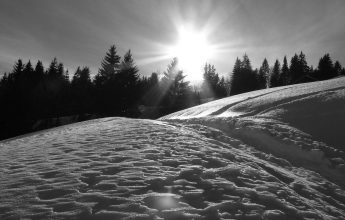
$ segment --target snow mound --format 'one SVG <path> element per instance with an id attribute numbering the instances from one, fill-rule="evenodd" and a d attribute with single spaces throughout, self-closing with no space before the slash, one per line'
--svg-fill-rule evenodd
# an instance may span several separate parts
<path id="1" fill-rule="evenodd" d="M 335 79 L 324 81 L 294 85 L 250 92 L 226 98 L 184 110 L 163 117 L 159 120 L 173 121 L 190 124 L 200 124 L 219 129 L 231 136 L 235 137 L 252 146 L 263 151 L 285 159 L 296 166 L 301 166 L 317 172 L 329 179 L 344 187 L 345 171 L 345 99 L 345 76 Z"/>
<path id="2" fill-rule="evenodd" d="M 121 118 L 105 118 L 69 125 L 6 141 L 0 142 L 0 219 L 189 219 L 345 219 L 345 191 L 319 174 L 302 167 L 293 166 L 289 161 L 263 152 L 236 139 L 219 130 L 198 124 L 188 124 L 147 120 L 137 120 Z"/>

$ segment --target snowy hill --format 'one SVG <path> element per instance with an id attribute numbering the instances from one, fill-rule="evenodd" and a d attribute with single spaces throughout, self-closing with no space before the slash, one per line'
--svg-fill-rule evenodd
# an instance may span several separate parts
<path id="1" fill-rule="evenodd" d="M 120 118 L 104 118 L 64 126 L 0 142 L 0 219 L 191 219 L 345 219 L 345 167 L 343 147 L 345 126 L 343 113 L 345 109 L 345 77 L 332 80 L 257 91 L 219 100 L 168 115 L 156 121 Z"/>

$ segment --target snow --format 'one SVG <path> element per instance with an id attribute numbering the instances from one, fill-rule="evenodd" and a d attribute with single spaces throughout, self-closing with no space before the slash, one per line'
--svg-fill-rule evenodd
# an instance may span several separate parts
<path id="1" fill-rule="evenodd" d="M 0 219 L 205 219 L 209 220 L 224 219 L 345 219 L 345 172 L 344 139 L 341 135 L 345 125 L 343 121 L 345 78 L 339 78 L 334 80 L 262 90 L 214 101 L 169 115 L 157 120 L 117 118 L 104 118 L 67 125 L 0 142 Z"/>

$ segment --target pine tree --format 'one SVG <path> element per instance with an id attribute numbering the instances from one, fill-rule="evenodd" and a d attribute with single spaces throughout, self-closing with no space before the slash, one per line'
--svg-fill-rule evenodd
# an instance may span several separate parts
<path id="1" fill-rule="evenodd" d="M 90 71 L 88 67 L 83 67 L 82 69 L 79 67 L 78 67 L 72 79 L 72 85 L 77 85 L 82 87 L 86 87 L 91 85 Z"/>
<path id="2" fill-rule="evenodd" d="M 201 85 L 202 92 L 201 92 L 203 97 L 206 98 L 215 97 L 217 96 L 216 92 L 219 81 L 219 77 L 214 66 L 206 63 L 204 67 L 203 80 L 202 87 Z"/>
<path id="3" fill-rule="evenodd" d="M 88 67 L 83 67 L 82 69 L 78 67 L 72 78 L 71 87 L 73 102 L 73 109 L 74 113 L 80 114 L 89 113 L 91 110 L 92 104 L 92 99 L 94 98 L 91 93 L 92 91 L 92 83 L 90 77 L 90 71 Z"/>
<path id="4" fill-rule="evenodd" d="M 241 93 L 252 91 L 258 89 L 258 83 L 255 71 L 252 70 L 251 63 L 246 53 L 243 57 L 243 61 L 242 61 L 237 58 L 235 64 L 232 74 L 231 80 L 230 83 L 230 95 L 235 95 Z"/>
<path id="5" fill-rule="evenodd" d="M 286 56 L 284 56 L 283 63 L 280 76 L 279 79 L 279 84 L 282 85 L 288 85 L 289 83 L 289 69 L 287 60 Z"/>
<path id="6" fill-rule="evenodd" d="M 233 74 L 229 77 L 231 78 L 230 83 L 230 95 L 240 94 L 238 93 L 240 93 L 241 73 L 241 67 L 242 63 L 240 59 L 237 56 L 235 63 L 232 73 Z"/>
<path id="7" fill-rule="evenodd" d="M 25 66 L 23 70 L 24 74 L 28 74 L 31 75 L 34 71 L 34 70 L 32 66 L 30 59 L 27 64 Z"/>
<path id="8" fill-rule="evenodd" d="M 12 80 L 16 81 L 20 80 L 19 79 L 22 75 L 24 67 L 24 65 L 21 59 L 18 59 L 18 60 L 15 64 L 12 71 L 9 76 L 9 80 L 12 81 Z M 15 83 L 14 81 L 13 83 Z"/>
<path id="9" fill-rule="evenodd" d="M 170 64 L 167 69 L 163 74 L 163 77 L 161 81 L 161 91 L 163 92 L 164 96 L 163 100 L 163 104 L 172 111 L 183 108 L 184 107 L 188 105 L 188 103 L 186 103 L 190 90 L 189 82 L 184 80 L 186 76 L 184 74 L 183 76 L 183 71 L 182 71 L 177 68 L 178 64 L 178 62 L 177 58 L 174 58 Z"/>
<path id="10" fill-rule="evenodd" d="M 334 67 L 333 62 L 329 54 L 327 53 L 321 58 L 320 59 L 318 65 L 317 76 L 319 80 L 326 80 L 332 78 L 336 76 L 335 68 Z"/>
<path id="11" fill-rule="evenodd" d="M 51 62 L 48 69 L 47 74 L 50 79 L 52 78 L 54 79 L 59 78 L 58 75 L 58 63 L 56 58 L 54 58 Z"/>
<path id="12" fill-rule="evenodd" d="M 43 65 L 41 61 L 38 61 L 35 67 L 33 78 L 33 82 L 34 80 L 35 84 L 38 84 L 39 82 L 43 81 L 44 75 L 44 69 Z"/>
<path id="13" fill-rule="evenodd" d="M 137 106 L 139 98 L 139 89 L 138 82 L 139 80 L 138 69 L 135 64 L 130 50 L 128 50 L 124 56 L 122 61 L 120 67 L 119 71 L 115 78 L 119 93 L 122 94 L 119 98 L 119 104 L 121 107 L 121 111 L 124 115 L 129 116 L 135 116 L 137 113 L 138 115 Z"/>
<path id="14" fill-rule="evenodd" d="M 289 70 L 289 75 L 288 84 L 292 84 L 296 83 L 297 79 L 299 78 L 300 70 L 299 63 L 299 59 L 297 54 L 296 54 L 291 58 Z"/>
<path id="15" fill-rule="evenodd" d="M 120 75 L 118 78 L 121 83 L 124 87 L 126 87 L 134 89 L 139 79 L 138 70 L 138 69 L 135 65 L 134 61 L 132 57 L 131 50 L 128 50 L 124 56 L 123 61 L 121 62 L 119 74 Z"/>
<path id="16" fill-rule="evenodd" d="M 342 67 L 339 61 L 336 61 L 334 64 L 334 71 L 336 76 L 337 76 L 341 75 Z"/>
<path id="17" fill-rule="evenodd" d="M 281 86 L 283 85 L 281 84 L 279 79 L 280 79 L 281 70 L 280 67 L 280 63 L 278 59 L 277 59 L 274 64 L 270 78 L 270 87 L 274 87 Z"/>
<path id="18" fill-rule="evenodd" d="M 116 45 L 112 45 L 106 54 L 106 55 L 102 61 L 101 66 L 101 68 L 99 70 L 97 76 L 96 74 L 95 80 L 96 84 L 102 85 L 108 81 L 115 77 L 115 76 L 118 72 L 120 63 L 120 56 L 117 55 Z"/>
<path id="19" fill-rule="evenodd" d="M 263 62 L 261 67 L 260 67 L 258 75 L 258 79 L 259 89 L 263 89 L 267 88 L 267 81 L 270 70 L 268 62 L 266 58 L 265 58 Z"/>
<path id="20" fill-rule="evenodd" d="M 305 54 L 301 51 L 298 58 L 299 64 L 299 69 L 300 75 L 298 79 L 296 79 L 300 82 L 304 82 L 305 81 L 301 78 L 304 78 L 308 76 L 310 72 L 310 68 L 307 63 L 306 59 Z"/>

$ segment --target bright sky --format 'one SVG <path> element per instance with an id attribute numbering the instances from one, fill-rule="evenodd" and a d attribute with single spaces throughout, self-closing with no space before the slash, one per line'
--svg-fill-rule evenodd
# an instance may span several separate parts
<path id="1" fill-rule="evenodd" d="M 201 48 L 212 47 L 213 51 L 211 55 L 202 53 L 203 49 L 197 49 L 201 57 L 214 64 L 218 72 L 223 73 L 231 72 L 237 56 L 241 57 L 244 53 L 248 54 L 254 67 L 259 67 L 266 56 L 271 66 L 277 57 L 282 61 L 284 55 L 288 55 L 288 61 L 294 53 L 302 50 L 306 54 L 308 63 L 315 66 L 322 55 L 329 53 L 334 60 L 339 60 L 345 67 L 345 1 L 341 0 L 268 0 L 254 1 L 246 0 L 202 1 L 198 0 L 188 1 L 136 0 L 104 0 L 100 1 L 88 0 L 32 0 L 28 1 L 16 0 L 0 0 L 0 73 L 10 70 L 17 59 L 21 58 L 26 62 L 30 59 L 35 63 L 39 58 L 47 66 L 55 56 L 73 73 L 77 66 L 89 66 L 95 74 L 109 46 L 115 43 L 121 56 L 130 48 L 142 75 L 148 75 L 155 71 L 163 72 L 170 61 L 173 49 L 176 53 L 190 53 L 186 51 L 176 52 L 182 45 L 193 45 L 186 48 L 192 48 L 204 44 Z M 181 29 L 187 27 L 187 31 L 194 30 L 187 36 L 197 40 L 185 42 L 181 37 Z"/>

